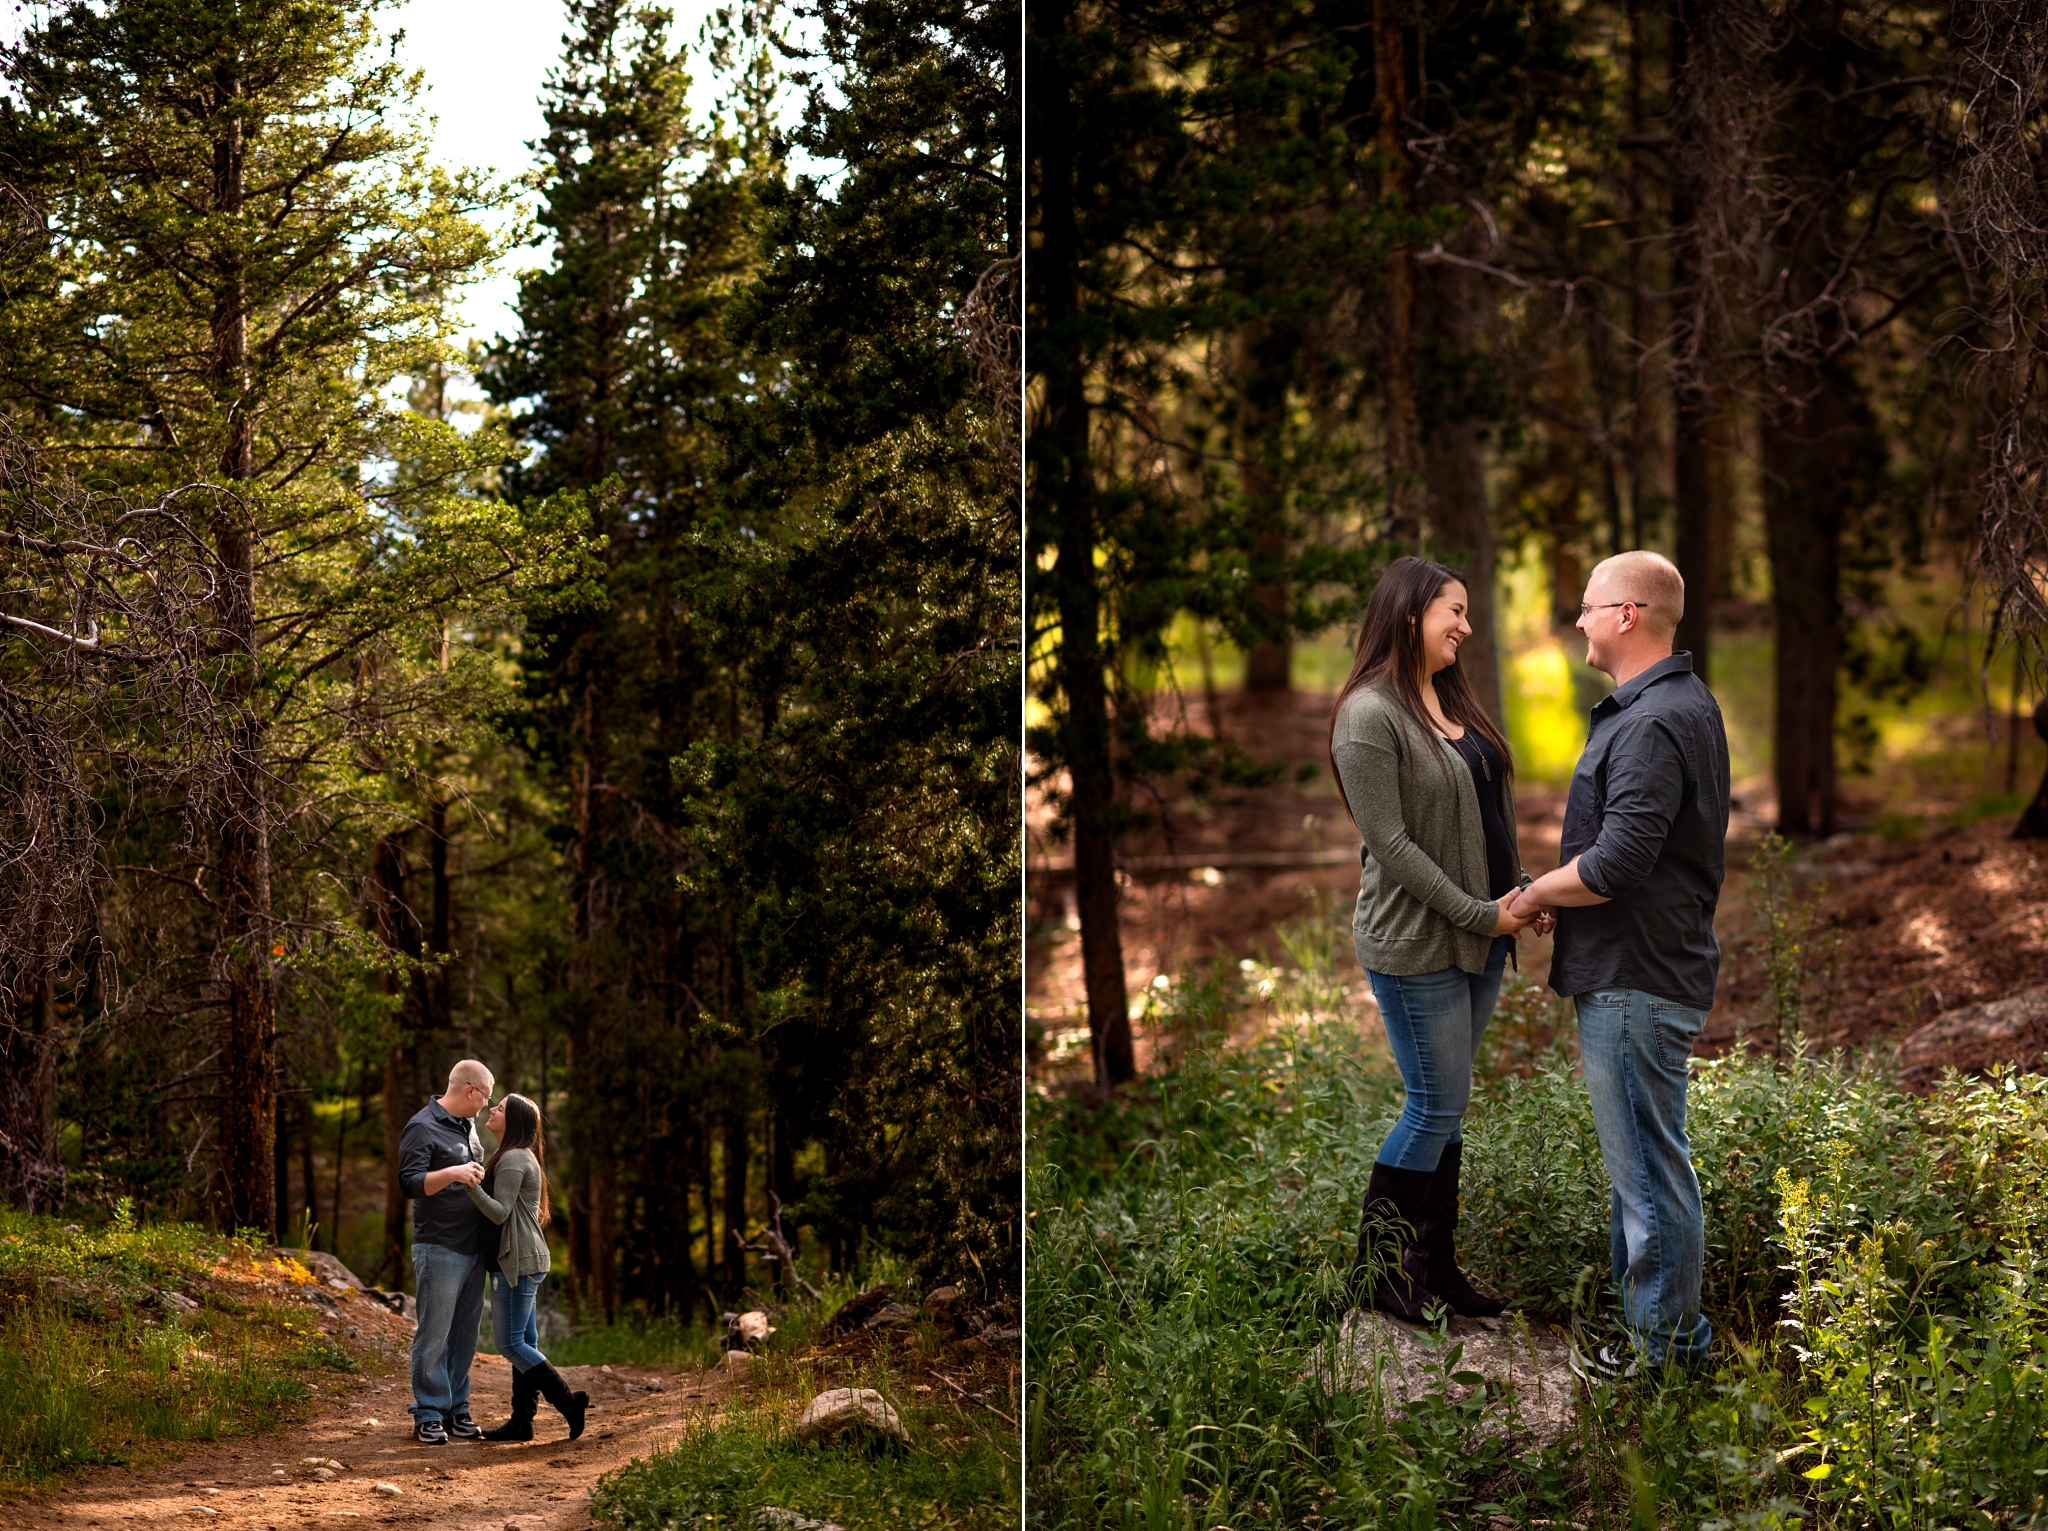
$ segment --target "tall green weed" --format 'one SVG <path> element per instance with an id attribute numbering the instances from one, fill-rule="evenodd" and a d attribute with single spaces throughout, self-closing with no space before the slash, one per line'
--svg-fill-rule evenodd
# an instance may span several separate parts
<path id="1" fill-rule="evenodd" d="M 1243 1046 L 1190 1048 L 1180 1066 L 1103 1106 L 1080 1100 L 1035 1102 L 1031 1130 L 1028 1449 L 1034 1523 L 1047 1528 L 1524 1525 L 1732 1527 L 2009 1525 L 2048 1509 L 2048 1388 L 2042 1375 L 2040 1231 L 2048 1214 L 2048 1125 L 2042 1080 L 1952 1081 L 1925 1102 L 1900 1091 L 1882 1071 L 1809 1056 L 1795 1039 L 1782 1060 L 1743 1055 L 1696 1064 L 1688 1120 L 1707 1211 L 1707 1309 L 1719 1334 L 1712 1376 L 1657 1375 L 1589 1397 L 1574 1435 L 1551 1452 L 1508 1456 L 1448 1408 L 1390 1413 L 1373 1396 L 1320 1389 L 1309 1360 L 1342 1323 L 1361 1191 L 1402 1096 L 1397 1074 L 1330 971 L 1251 968 L 1218 1004 L 1265 1005 L 1275 1024 Z M 1469 1266 L 1539 1320 L 1563 1320 L 1608 1302 L 1609 1194 L 1584 1089 L 1565 1046 L 1534 1047 L 1527 1027 L 1512 1058 L 1495 1049 L 1466 1123 L 1464 1255 Z M 1511 1014 L 1548 1003 L 1515 988 Z"/>
<path id="2" fill-rule="evenodd" d="M 277 1424 L 310 1396 L 305 1373 L 356 1368 L 354 1358 L 328 1341 L 301 1310 L 229 1297 L 210 1280 L 221 1260 L 248 1261 L 260 1247 L 181 1224 L 136 1224 L 123 1202 L 110 1223 L 91 1229 L 0 1211 L 0 1483 L 27 1483 L 86 1466 L 129 1460 L 157 1444 L 249 1433 Z"/>

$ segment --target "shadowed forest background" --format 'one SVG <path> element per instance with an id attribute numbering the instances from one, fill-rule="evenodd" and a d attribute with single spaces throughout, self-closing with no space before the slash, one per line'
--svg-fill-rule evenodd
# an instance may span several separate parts
<path id="1" fill-rule="evenodd" d="M 501 241 L 483 223 L 518 190 L 432 163 L 413 78 L 378 40 L 374 4 L 125 0 L 39 9 L 0 71 L 0 989 L 0 1196 L 33 1213 L 197 1220 L 337 1253 L 370 1282 L 408 1278 L 395 1159 L 401 1125 L 469 1054 L 551 1120 L 560 1296 L 581 1319 L 707 1314 L 792 1272 L 758 1258 L 776 1214 L 811 1279 L 885 1269 L 1001 1307 L 1017 1294 L 1018 827 L 1016 10 L 1000 6 L 830 3 L 798 18 L 768 2 L 724 9 L 688 50 L 663 9 L 578 0 L 546 91 L 535 227 Z M 516 331 L 459 354 L 451 296 L 499 258 L 523 266 Z M 717 110 L 688 110 L 689 72 L 716 76 Z"/>
<path id="2" fill-rule="evenodd" d="M 1415 550 L 1468 571 L 1475 629 L 1459 660 L 1514 742 L 1529 864 L 1539 869 L 1592 703 L 1606 692 L 1572 627 L 1586 573 L 1609 552 L 1645 545 L 1675 558 L 1689 591 L 1678 642 L 1721 697 L 1734 751 L 1738 839 L 1772 827 L 1805 844 L 1880 829 L 1886 854 L 1937 831 L 2021 814 L 2044 764 L 2029 716 L 2041 691 L 2040 269 L 2048 229 L 2038 141 L 2043 37 L 2030 7 L 1992 3 L 1914 8 L 1741 3 L 1403 6 L 1046 4 L 1032 9 L 1030 381 L 1032 1037 L 1113 1087 L 1135 1067 L 1126 1016 L 1139 986 L 1207 955 L 1275 955 L 1275 924 L 1352 890 L 1356 837 L 1327 778 L 1320 728 L 1377 568 Z M 2048 893 L 2030 873 L 1997 894 L 2017 910 Z"/>

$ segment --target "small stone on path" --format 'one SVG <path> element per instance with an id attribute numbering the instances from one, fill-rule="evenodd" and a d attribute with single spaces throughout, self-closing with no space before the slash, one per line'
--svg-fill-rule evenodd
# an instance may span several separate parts
<path id="1" fill-rule="evenodd" d="M 820 1393 L 805 1409 L 796 1429 L 798 1440 L 809 1442 L 831 1439 L 851 1430 L 866 1430 L 900 1439 L 906 1439 L 906 1433 L 896 1412 L 876 1390 L 840 1388 Z"/>
<path id="2" fill-rule="evenodd" d="M 391 1496 L 399 1495 L 402 1491 L 396 1484 L 380 1482 L 374 1486 L 374 1492 L 384 1495 Z"/>

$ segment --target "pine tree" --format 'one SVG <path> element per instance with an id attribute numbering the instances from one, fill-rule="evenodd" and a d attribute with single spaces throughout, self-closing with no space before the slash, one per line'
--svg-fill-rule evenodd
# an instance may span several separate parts
<path id="1" fill-rule="evenodd" d="M 678 765 L 694 806 L 692 884 L 731 898 L 752 992 L 742 1019 L 761 1042 L 779 1135 L 820 1142 L 824 1167 L 803 1186 L 801 1217 L 846 1253 L 866 1235 L 898 1248 L 926 1278 L 962 1280 L 1000 1298 L 1017 1293 L 1018 1143 L 1018 535 L 1014 443 L 1015 271 L 1022 222 L 1016 7 L 1002 0 L 828 0 L 818 11 L 823 43 L 795 144 L 836 168 L 828 183 L 807 175 L 764 190 L 766 269 L 741 295 L 735 322 L 752 356 L 781 359 L 720 421 L 722 532 L 706 535 L 690 592 L 711 651 L 732 677 L 742 726 L 696 745 Z"/>
<path id="2" fill-rule="evenodd" d="M 662 1304 L 697 1299 L 688 1225 L 668 1209 L 675 1171 L 646 1154 L 658 1142 L 671 1162 L 687 1162 L 703 1135 L 722 1129 L 728 1178 L 737 1173 L 743 1224 L 751 1068 L 706 1059 L 699 1022 L 738 1009 L 739 980 L 714 900 L 678 898 L 677 795 L 667 763 L 726 715 L 719 678 L 703 657 L 692 614 L 677 596 L 711 468 L 705 412 L 739 387 L 740 361 L 720 327 L 728 292 L 747 270 L 754 170 L 732 174 L 738 146 L 688 117 L 686 67 L 664 10 L 604 0 L 573 5 L 562 63 L 548 84 L 541 224 L 555 239 L 551 263 L 521 278 L 519 333 L 492 350 L 482 380 L 538 456 L 507 478 L 512 494 L 538 497 L 564 488 L 594 491 L 605 549 L 605 601 L 536 625 L 525 659 L 524 729 L 568 803 L 565 837 L 573 916 L 565 1013 L 570 1061 L 569 1245 L 578 1290 L 610 1314 L 624 1295 Z M 697 1099 L 695 1074 L 708 1067 L 732 1082 L 726 1109 L 710 1114 Z"/>
<path id="3" fill-rule="evenodd" d="M 216 655 L 207 678 L 224 743 L 187 777 L 185 797 L 209 834 L 206 903 L 215 921 L 201 983 L 218 1018 L 217 1214 L 232 1225 L 272 1225 L 278 965 L 295 943 L 279 900 L 301 904 L 305 857 L 280 854 L 282 825 L 303 836 L 324 816 L 298 814 L 300 785 L 324 768 L 365 696 L 355 658 L 374 648 L 389 656 L 381 685 L 432 689 L 421 660 L 446 616 L 562 579 L 581 513 L 559 501 L 519 514 L 460 489 L 506 450 L 495 434 L 472 439 L 382 404 L 386 384 L 444 358 L 450 317 L 438 294 L 482 267 L 491 243 L 471 215 L 492 199 L 479 180 L 435 171 L 407 105 L 418 84 L 376 53 L 370 0 L 120 0 L 107 6 L 62 8 L 1 57 L 0 161 L 44 216 L 47 236 L 12 269 L 0 316 L 0 398 L 25 428 L 94 483 L 147 498 L 184 483 L 215 486 L 185 504 L 210 553 Z M 420 466 L 405 484 L 385 482 L 363 464 L 405 459 Z"/>

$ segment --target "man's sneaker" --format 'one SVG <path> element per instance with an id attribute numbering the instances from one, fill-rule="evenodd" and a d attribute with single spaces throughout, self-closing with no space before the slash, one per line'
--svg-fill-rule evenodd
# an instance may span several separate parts
<path id="1" fill-rule="evenodd" d="M 439 1445 L 448 1444 L 449 1438 L 446 1430 L 439 1418 L 421 1417 L 415 1421 L 414 1438 L 418 1443 Z"/>
<path id="2" fill-rule="evenodd" d="M 466 1409 L 455 1414 L 445 1427 L 447 1436 L 455 1439 L 466 1440 L 481 1439 L 484 1433 L 481 1427 L 474 1422 Z"/>
<path id="3" fill-rule="evenodd" d="M 1629 1380 L 1637 1375 L 1641 1363 L 1632 1346 L 1622 1343 L 1583 1347 L 1575 1338 L 1568 1348 L 1568 1363 L 1572 1372 L 1591 1387 Z"/>
<path id="4" fill-rule="evenodd" d="M 1628 1330 L 1610 1320 L 1591 1320 L 1581 1317 L 1574 1319 L 1568 1344 L 1568 1363 L 1572 1371 L 1590 1386 L 1629 1380 L 1637 1375 L 1641 1365 L 1640 1355 Z"/>

